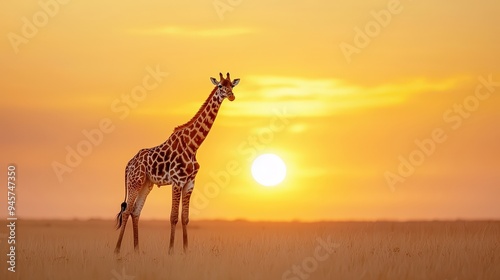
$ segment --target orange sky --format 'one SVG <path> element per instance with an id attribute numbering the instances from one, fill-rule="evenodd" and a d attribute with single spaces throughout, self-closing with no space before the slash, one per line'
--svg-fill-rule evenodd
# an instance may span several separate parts
<path id="1" fill-rule="evenodd" d="M 124 166 L 139 149 L 160 144 L 169 136 L 174 127 L 189 120 L 214 87 L 208 78 L 228 71 L 242 82 L 235 89 L 236 101 L 224 102 L 211 132 L 197 154 L 201 166 L 192 200 L 191 219 L 309 220 L 446 219 L 500 219 L 500 96 L 500 25 L 498 1 L 439 3 L 432 1 L 323 1 L 307 2 L 273 1 L 65 1 L 43 1 L 3 2 L 0 6 L 1 27 L 0 58 L 2 103 L 0 111 L 2 168 L 13 162 L 18 167 L 17 214 L 24 218 L 114 218 L 124 195 Z M 250 166 L 256 155 L 272 151 L 283 158 L 289 168 L 285 182 L 274 188 L 263 188 L 251 179 Z M 171 188 L 167 186 L 151 191 L 142 218 L 169 219 Z M 87 153 L 80 159 L 67 159 L 69 151 L 79 147 Z M 53 168 L 56 164 L 66 165 L 65 172 L 57 174 Z M 95 135 L 94 143 L 89 147 L 85 134 Z M 94 133 L 102 124 L 102 137 Z M 4 194 L 0 199 L 4 206 L 7 198 Z M 6 217 L 6 210 L 0 210 L 0 217 Z M 0 179 L 6 181 L 4 171 Z"/>

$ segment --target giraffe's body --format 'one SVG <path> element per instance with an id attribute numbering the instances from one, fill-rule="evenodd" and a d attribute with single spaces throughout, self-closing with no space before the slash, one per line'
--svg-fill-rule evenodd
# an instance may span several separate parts
<path id="1" fill-rule="evenodd" d="M 169 138 L 161 145 L 147 149 L 142 149 L 128 162 L 125 172 L 126 202 L 122 203 L 122 208 L 117 217 L 118 228 L 122 229 L 114 252 L 119 252 L 128 217 L 132 216 L 134 236 L 134 248 L 138 250 L 138 225 L 139 217 L 147 196 L 154 186 L 172 185 L 171 231 L 169 252 L 172 252 L 175 234 L 175 227 L 178 221 L 180 200 L 182 199 L 182 217 L 184 250 L 187 250 L 187 225 L 189 221 L 189 205 L 190 197 L 194 187 L 195 178 L 200 166 L 196 159 L 196 152 L 210 131 L 222 102 L 226 97 L 231 101 L 235 99 L 231 89 L 238 84 L 239 78 L 231 82 L 228 72 L 226 80 L 220 73 L 220 81 L 210 78 L 216 86 L 198 112 L 189 122 L 176 128 Z"/>

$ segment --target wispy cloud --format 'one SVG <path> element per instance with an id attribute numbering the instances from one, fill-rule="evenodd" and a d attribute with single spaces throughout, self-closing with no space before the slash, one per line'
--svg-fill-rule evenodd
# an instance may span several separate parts
<path id="1" fill-rule="evenodd" d="M 172 36 L 195 37 L 222 37 L 235 36 L 253 33 L 256 31 L 250 28 L 244 27 L 215 28 L 196 28 L 192 27 L 172 26 L 164 26 L 162 27 L 143 29 L 130 29 L 129 31 L 135 34 L 147 35 L 166 36 Z"/>
<path id="2" fill-rule="evenodd" d="M 457 86 L 460 79 L 454 78 L 437 81 L 430 81 L 423 79 L 416 79 L 410 82 L 397 84 L 385 84 L 368 87 L 350 84 L 337 79 L 310 79 L 290 77 L 262 76 L 250 76 L 245 78 L 245 88 L 240 88 L 239 101 L 224 109 L 224 114 L 239 116 L 259 116 L 269 115 L 274 108 L 286 107 L 293 116 L 319 116 L 335 114 L 347 110 L 357 110 L 371 107 L 388 106 L 402 103 L 410 97 L 419 93 L 448 90 Z"/>

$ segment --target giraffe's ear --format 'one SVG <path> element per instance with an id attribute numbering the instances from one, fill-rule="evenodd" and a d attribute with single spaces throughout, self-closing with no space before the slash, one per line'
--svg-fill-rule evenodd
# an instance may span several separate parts
<path id="1" fill-rule="evenodd" d="M 233 87 L 234 87 L 239 83 L 240 79 L 239 78 L 234 80 L 233 79 L 232 86 Z"/>
<path id="2" fill-rule="evenodd" d="M 210 79 L 211 81 L 214 85 L 218 85 L 218 82 L 215 78 L 211 77 Z"/>

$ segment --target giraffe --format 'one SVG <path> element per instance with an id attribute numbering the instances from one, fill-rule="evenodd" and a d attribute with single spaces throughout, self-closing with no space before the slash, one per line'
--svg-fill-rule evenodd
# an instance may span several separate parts
<path id="1" fill-rule="evenodd" d="M 135 252 L 139 251 L 138 225 L 140 214 L 146 199 L 154 185 L 160 186 L 172 185 L 172 202 L 170 219 L 171 229 L 170 233 L 169 254 L 173 253 L 176 226 L 179 216 L 179 204 L 182 199 L 182 212 L 181 217 L 183 233 L 183 250 L 187 252 L 188 244 L 187 227 L 189 220 L 189 207 L 190 197 L 194 187 L 195 178 L 200 166 L 196 159 L 196 152 L 207 136 L 214 122 L 222 102 L 226 98 L 231 101 L 235 99 L 232 89 L 239 83 L 240 79 L 231 80 L 229 72 L 225 77 L 219 72 L 220 79 L 218 82 L 214 77 L 209 78 L 215 87 L 195 115 L 186 123 L 176 127 L 168 139 L 161 145 L 151 148 L 141 149 L 128 163 L 125 169 L 125 200 L 121 205 L 121 209 L 116 218 L 117 229 L 121 229 L 114 253 L 119 253 L 123 236 L 129 216 L 132 216 L 134 243 Z"/>

